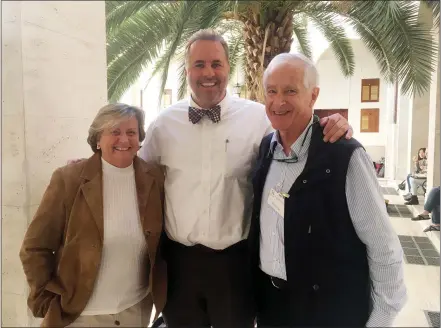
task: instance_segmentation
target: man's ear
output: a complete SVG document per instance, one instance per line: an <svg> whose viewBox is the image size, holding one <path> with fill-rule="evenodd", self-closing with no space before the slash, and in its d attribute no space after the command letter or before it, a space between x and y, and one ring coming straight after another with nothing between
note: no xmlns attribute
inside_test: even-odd
<svg viewBox="0 0 441 328"><path fill-rule="evenodd" d="M319 95L320 89L321 88L315 87L314 87L312 91L311 107L312 105L313 107Z"/></svg>

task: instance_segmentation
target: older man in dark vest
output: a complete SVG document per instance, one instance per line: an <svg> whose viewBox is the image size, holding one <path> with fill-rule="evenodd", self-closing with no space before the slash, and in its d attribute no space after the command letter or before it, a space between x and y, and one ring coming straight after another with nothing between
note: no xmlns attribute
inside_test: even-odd
<svg viewBox="0 0 441 328"><path fill-rule="evenodd" d="M403 277L402 250L398 238L389 221L379 185L372 167L372 161L360 143L354 139L342 139L333 144L324 143L322 129L313 113L313 106L319 94L317 70L310 60L300 54L282 54L275 57L264 74L266 112L276 132L265 137L261 143L259 157L253 177L255 201L249 240L257 303L257 322L259 327L332 326L347 327L390 326L407 299Z"/></svg>

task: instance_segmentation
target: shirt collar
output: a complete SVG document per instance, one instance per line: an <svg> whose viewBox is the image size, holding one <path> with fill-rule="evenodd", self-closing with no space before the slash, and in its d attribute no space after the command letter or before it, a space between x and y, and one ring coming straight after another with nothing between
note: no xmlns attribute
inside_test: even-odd
<svg viewBox="0 0 441 328"><path fill-rule="evenodd" d="M296 156L299 160L306 154L309 147L312 132L307 134L309 128L313 123L314 116L312 116L308 124L305 128L301 134L294 143L290 146L291 152L287 157L283 150L283 147L280 141L279 131L275 131L272 137L270 145L270 150L274 149L273 157L281 159L292 158ZM276 144L276 146L273 145Z"/></svg>

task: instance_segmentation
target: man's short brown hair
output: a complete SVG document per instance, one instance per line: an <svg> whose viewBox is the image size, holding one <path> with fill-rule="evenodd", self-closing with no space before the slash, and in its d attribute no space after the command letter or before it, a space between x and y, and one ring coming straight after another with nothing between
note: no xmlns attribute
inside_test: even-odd
<svg viewBox="0 0 441 328"><path fill-rule="evenodd" d="M190 48L193 43L199 40L204 40L211 41L220 42L222 46L224 49L228 64L229 62L229 50L228 45L224 39L219 33L212 29L202 29L192 35L188 41L186 46L185 53L185 63L187 67L188 61Z"/></svg>

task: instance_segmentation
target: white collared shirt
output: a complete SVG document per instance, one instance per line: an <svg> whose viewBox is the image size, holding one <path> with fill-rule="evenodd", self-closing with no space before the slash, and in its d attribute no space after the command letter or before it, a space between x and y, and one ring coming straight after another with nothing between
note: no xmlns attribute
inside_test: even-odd
<svg viewBox="0 0 441 328"><path fill-rule="evenodd" d="M242 98L227 96L219 104L221 108L221 122L213 123L206 115L196 124L190 123L188 115L188 106L199 107L190 99L183 100L164 110L148 128L144 144L138 156L148 161L154 161L165 166L166 173L165 184L165 229L169 238L188 246L199 244L215 249L224 249L248 237L253 197L251 178L251 171L258 154L259 146L263 137L273 131L263 105Z"/></svg>

